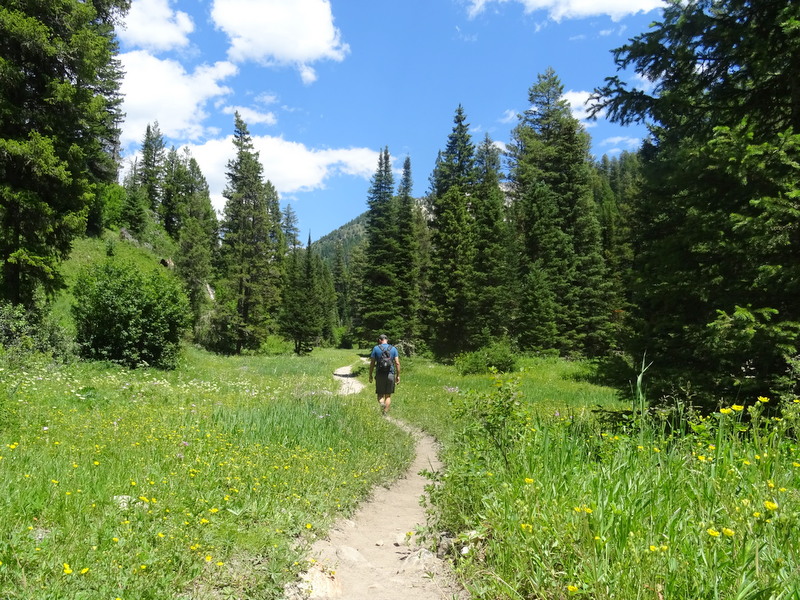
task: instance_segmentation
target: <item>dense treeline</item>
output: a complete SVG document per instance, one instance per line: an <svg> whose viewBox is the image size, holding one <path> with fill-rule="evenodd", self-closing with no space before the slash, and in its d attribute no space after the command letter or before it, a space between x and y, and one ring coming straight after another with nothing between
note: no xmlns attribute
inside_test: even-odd
<svg viewBox="0 0 800 600"><path fill-rule="evenodd" d="M131 239L157 247L182 283L195 342L222 353L258 352L277 334L291 341L299 354L319 345L369 342L382 330L407 353L426 352L446 360L488 347L601 358L626 363L629 377L645 367L650 397L715 402L724 397L797 393L800 278L799 129L800 7L787 1L706 0L668 4L661 21L614 52L618 64L652 83L653 90L630 88L617 76L595 92L593 110L620 122L646 122L651 134L638 152L594 159L585 127L572 115L558 74L548 68L533 82L507 147L471 136L465 107L459 104L424 194L414 195L411 157L404 157L401 172L385 147L366 193L367 212L357 225L364 232L326 244L323 257L311 240L303 247L292 206L283 207L255 152L247 126L237 113L234 124L234 158L227 164L224 213L218 216L212 208L205 176L187 150L167 148L157 122L145 130L140 153L121 186L114 183L119 116L119 81L113 25L127 2L61 0L62 9L38 10L19 0L0 8L1 51L0 142L2 286L4 299L40 312L61 284L57 268L75 236L121 228ZM88 34L93 51L72 52L72 27ZM37 78L26 76L30 63L36 65Z"/></svg>

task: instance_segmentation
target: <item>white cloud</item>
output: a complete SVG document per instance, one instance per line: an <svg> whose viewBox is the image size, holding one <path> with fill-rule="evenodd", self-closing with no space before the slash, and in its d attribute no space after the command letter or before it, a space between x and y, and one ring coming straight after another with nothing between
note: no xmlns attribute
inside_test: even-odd
<svg viewBox="0 0 800 600"><path fill-rule="evenodd" d="M317 77L311 63L325 59L342 61L349 50L349 46L342 41L340 31L335 27L329 0L213 0L211 16L217 28L225 32L230 39L229 59L235 62L253 61L266 65L288 65L297 68L304 83L312 83Z"/></svg>
<svg viewBox="0 0 800 600"><path fill-rule="evenodd" d="M188 35L194 31L194 24L189 15L181 11L173 11L170 7L170 0L133 0L129 11L125 19L125 25L117 31L121 40L128 45L143 48L154 52L171 50L186 47L189 43Z"/></svg>
<svg viewBox="0 0 800 600"><path fill-rule="evenodd" d="M592 93L587 91L570 91L565 92L562 98L567 101L570 106L572 115L574 118L582 122L587 127L592 126L595 124L589 120L589 106L587 102Z"/></svg>
<svg viewBox="0 0 800 600"><path fill-rule="evenodd" d="M508 109L504 111L502 116L499 120L499 122L506 124L510 123L516 120L518 116L518 112L512 109Z"/></svg>
<svg viewBox="0 0 800 600"><path fill-rule="evenodd" d="M135 51L119 55L125 75L120 89L125 98L121 110L127 115L122 128L121 141L124 148L135 142L141 141L148 123L158 121L162 133L166 137L194 140L214 132L205 127L204 122L208 115L205 110L206 103L211 99L229 95L231 90L220 83L237 72L236 66L227 62L218 62L212 65L200 65L191 74L178 62L171 60L161 60L144 51Z"/></svg>
<svg viewBox="0 0 800 600"><path fill-rule="evenodd" d="M324 189L327 180L338 175L356 176L367 180L374 174L379 152L366 148L312 149L300 143L273 136L252 136L253 145L264 168L264 177L270 180L284 199L287 195ZM188 146L208 181L213 204L218 211L222 211L225 199L221 196L226 184L225 174L227 162L233 158L235 152L231 136L221 139L211 140L203 144Z"/></svg>
<svg viewBox="0 0 800 600"><path fill-rule="evenodd" d="M618 20L628 15L650 11L664 6L664 0L604 0L600 3L596 0L470 0L468 13L471 18L476 16L480 13L492 2L501 3L511 1L515 1L522 4L526 13L530 13L541 10L546 10L550 19L557 21L564 19L581 18L602 15L607 15L614 20Z"/></svg>
<svg viewBox="0 0 800 600"><path fill-rule="evenodd" d="M614 146L610 152L618 152L623 149L628 150L634 150L638 148L641 143L641 138L621 136L615 136L604 139L600 142L600 146Z"/></svg>
<svg viewBox="0 0 800 600"><path fill-rule="evenodd" d="M240 106L226 106L221 109L222 114L234 115L234 113L238 111L241 117L248 126L258 124L275 125L277 122L277 118L273 112L262 112L248 107Z"/></svg>

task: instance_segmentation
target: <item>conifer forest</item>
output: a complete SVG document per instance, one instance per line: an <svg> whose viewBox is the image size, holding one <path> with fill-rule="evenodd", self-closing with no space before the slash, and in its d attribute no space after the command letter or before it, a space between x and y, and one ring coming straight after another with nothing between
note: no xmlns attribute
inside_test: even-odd
<svg viewBox="0 0 800 600"><path fill-rule="evenodd" d="M545 68L521 95L530 107L516 118L509 145L501 149L488 135L474 140L469 129L469 99L453 98L453 122L430 174L413 171L413 156L395 156L384 146L363 198L365 213L353 229L338 230L319 242L301 239L297 215L282 202L253 146L247 122L237 113L233 122L233 157L226 167L225 209L219 215L212 207L205 175L188 150L166 146L158 121L143 130L140 157L119 180L120 70L114 24L129 7L127 0L64 0L48 3L13 0L0 5L0 243L3 345L16 339L13 324L25 322L44 333L34 341L44 349L66 335L50 318L54 298L66 287L62 265L79 239L107 234L155 247L170 268L152 277L120 264L83 273L73 317L76 350L82 357L171 366L178 344L186 340L223 355L258 353L276 336L289 340L298 355L320 346L350 347L371 343L381 331L406 355L423 354L445 362L487 348L597 360L602 376L624 389L646 372L647 398L652 403L686 402L712 408L724 398L767 396L789 398L800 394L800 6L790 1L704 0L666 3L661 20L612 52L618 66L654 83L646 92L611 72L591 98L591 111L621 123L645 123L650 134L637 151L599 157L591 155L589 132L571 113L558 72ZM119 342L135 330L145 332L153 347ZM119 304L115 313L103 314L111 295ZM141 314L136 326L119 316ZM113 263L115 245L109 241L108 262ZM117 337L102 335L121 324Z"/></svg>

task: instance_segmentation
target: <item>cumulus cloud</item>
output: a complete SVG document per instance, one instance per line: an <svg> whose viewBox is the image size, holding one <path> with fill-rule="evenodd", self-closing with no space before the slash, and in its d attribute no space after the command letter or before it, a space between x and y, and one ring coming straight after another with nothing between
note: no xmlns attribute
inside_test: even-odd
<svg viewBox="0 0 800 600"><path fill-rule="evenodd" d="M368 179L373 175L378 159L378 151L364 148L316 149L275 136L252 136L253 145L264 168L264 177L270 180L283 198L288 194L324 189L328 179L337 175L346 175ZM215 139L202 144L189 146L208 181L214 207L219 211L223 210L225 199L221 196L226 184L225 174L227 162L233 158L235 152L231 135L223 139Z"/></svg>
<svg viewBox="0 0 800 600"><path fill-rule="evenodd" d="M561 97L567 101L570 106L571 112L573 117L582 122L586 126L594 126L593 122L589 121L589 106L587 102L592 93L587 91L575 91L569 90Z"/></svg>
<svg viewBox="0 0 800 600"><path fill-rule="evenodd" d="M316 80L316 73L311 65L317 61L327 59L341 62L349 51L349 46L343 42L339 29L335 27L329 0L222 0L213 0L211 16L217 28L223 31L230 39L228 58L235 62L253 61L265 65L292 66L297 69L304 83L311 83Z"/></svg>
<svg viewBox="0 0 800 600"><path fill-rule="evenodd" d="M469 4L468 13L471 18L477 16L492 2L501 3L512 1L522 4L526 13L530 13L541 10L547 11L550 19L557 21L567 19L606 15L614 20L618 20L628 15L650 11L664 6L663 0L605 0L601 2L594 0L470 0Z"/></svg>
<svg viewBox="0 0 800 600"><path fill-rule="evenodd" d="M195 140L215 132L204 127L204 122L207 117L206 106L209 100L231 94L231 89L221 83L237 72L237 66L227 62L218 62L212 65L201 65L192 72L187 72L183 65L173 60L162 60L144 51L135 51L119 55L125 75L121 87L121 92L124 96L122 110L126 115L121 136L122 147L127 147L133 143L141 141L148 123L158 121L162 132L168 138Z"/></svg>
<svg viewBox="0 0 800 600"><path fill-rule="evenodd" d="M189 44L188 35L194 31L194 24L188 13L172 10L169 0L134 0L126 17L124 26L117 31L122 42L130 46L146 49L154 52L167 51L185 47Z"/></svg>
<svg viewBox="0 0 800 600"><path fill-rule="evenodd" d="M256 124L275 125L277 122L277 118L273 112L262 112L249 107L239 106L224 106L221 110L222 114L234 115L235 112L239 112L240 116L248 126Z"/></svg>

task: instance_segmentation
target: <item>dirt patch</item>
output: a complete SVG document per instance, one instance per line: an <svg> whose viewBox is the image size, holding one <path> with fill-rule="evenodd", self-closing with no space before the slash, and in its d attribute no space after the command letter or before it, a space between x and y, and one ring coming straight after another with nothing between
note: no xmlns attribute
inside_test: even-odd
<svg viewBox="0 0 800 600"><path fill-rule="evenodd" d="M426 521L425 509L419 504L428 480L418 473L424 470L438 471L442 466L437 457L437 445L432 437L393 418L386 417L395 425L412 433L416 440L416 456L407 473L389 486L377 488L351 519L343 520L334 526L326 539L319 540L313 545L309 557L314 560L314 566L302 576L301 582L287 591L286 599L293 600L308 598L314 600L338 599L357 600L422 600L467 599L467 593L456 585L448 564L418 543L416 532ZM350 371L349 366L337 370L336 375L342 378L342 394L354 387L346 376Z"/></svg>
<svg viewBox="0 0 800 600"><path fill-rule="evenodd" d="M365 384L358 380L354 374L353 376L351 366L337 368L333 373L334 377L338 379L340 383L340 389L338 393L341 395L347 395L359 393L361 391L365 388Z"/></svg>

